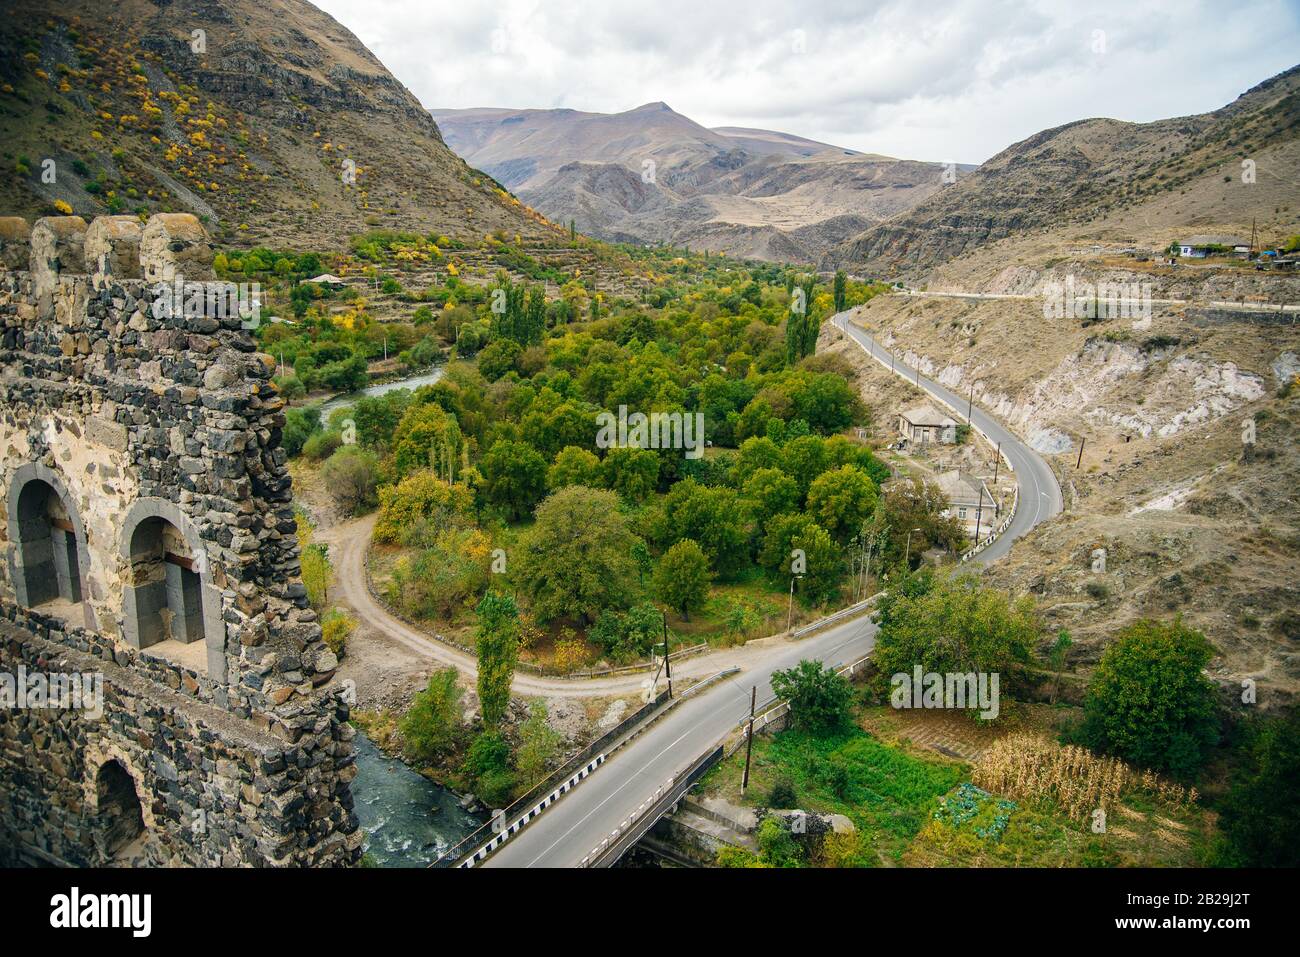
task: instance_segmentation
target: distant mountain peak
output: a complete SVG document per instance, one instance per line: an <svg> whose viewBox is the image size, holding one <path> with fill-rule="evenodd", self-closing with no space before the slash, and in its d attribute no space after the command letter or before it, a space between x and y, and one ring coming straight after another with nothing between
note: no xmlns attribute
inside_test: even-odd
<svg viewBox="0 0 1300 957"><path fill-rule="evenodd" d="M662 101L655 101L644 104L629 111L631 113L666 112L672 113L674 112L670 106Z"/></svg>

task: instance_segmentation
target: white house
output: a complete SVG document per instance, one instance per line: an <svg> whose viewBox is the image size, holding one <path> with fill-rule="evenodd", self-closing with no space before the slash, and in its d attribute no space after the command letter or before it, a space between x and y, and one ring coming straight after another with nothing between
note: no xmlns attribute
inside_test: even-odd
<svg viewBox="0 0 1300 957"><path fill-rule="evenodd" d="M911 442L922 443L930 442L951 444L956 442L956 434L957 422L926 403L899 413L898 426L899 433Z"/></svg>
<svg viewBox="0 0 1300 957"><path fill-rule="evenodd" d="M996 526L998 517L998 506L996 500L982 479L959 470L951 470L938 476L936 483L949 504L944 514L948 516L955 516L962 524L965 532L973 541L978 541L991 534Z"/></svg>
<svg viewBox="0 0 1300 957"><path fill-rule="evenodd" d="M1180 257L1188 258L1204 258L1213 254L1221 254L1215 247L1222 247L1231 252L1227 254L1240 258L1248 257L1250 250L1249 244L1237 237L1220 235L1194 235L1178 243Z"/></svg>

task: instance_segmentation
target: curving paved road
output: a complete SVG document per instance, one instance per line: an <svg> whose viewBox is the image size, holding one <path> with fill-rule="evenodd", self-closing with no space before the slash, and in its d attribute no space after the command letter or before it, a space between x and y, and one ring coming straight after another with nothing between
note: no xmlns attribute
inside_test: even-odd
<svg viewBox="0 0 1300 957"><path fill-rule="evenodd" d="M757 685L760 702L771 696L770 681L772 671L793 667L800 659L813 658L830 665L845 664L865 656L874 645L877 628L870 619L858 619L831 628L801 642L776 645L777 655L765 661L749 662L743 673L683 704L620 751L578 787L484 862L487 867L574 867L612 832L657 788L711 747L748 714L751 687ZM1015 520L1003 536L973 560L986 565L1006 553L1014 537L1061 511L1061 492L1049 467L1033 450L983 412L975 410L974 423L1003 447L1020 484L1021 505ZM864 331L848 325L848 313L841 313L831 320L888 368L889 354L875 345ZM962 399L922 375L919 385L935 396L957 406ZM915 371L901 367L916 382Z"/></svg>
<svg viewBox="0 0 1300 957"><path fill-rule="evenodd" d="M430 637L393 615L369 591L366 574L368 549L377 515L372 515L319 531L318 540L330 544L336 573L335 597L350 607L365 626L377 632L382 639L396 643L441 665L452 665L472 680L477 676L477 657ZM516 694L584 698L608 695L624 695L641 690L650 673L638 672L615 677L591 679L567 679L516 671L511 688ZM760 642L707 652L673 665L674 679L707 677L732 667L739 667L746 671L762 667L770 661L781 657L790 644ZM822 648L823 636L804 639L795 646L805 649Z"/></svg>
<svg viewBox="0 0 1300 957"><path fill-rule="evenodd" d="M999 443L1015 474L1019 487L1019 503L1015 517L1006 532L977 557L985 565L1007 553L1015 539L1039 524L1059 514L1063 507L1060 486L1050 467L1042 457L977 405L971 415L972 424L979 429L995 444ZM892 366L896 374L947 404L963 418L967 400L922 374L895 357ZM851 322L852 312L835 314L831 321L865 351L886 368L891 368L891 354L877 344L871 334Z"/></svg>

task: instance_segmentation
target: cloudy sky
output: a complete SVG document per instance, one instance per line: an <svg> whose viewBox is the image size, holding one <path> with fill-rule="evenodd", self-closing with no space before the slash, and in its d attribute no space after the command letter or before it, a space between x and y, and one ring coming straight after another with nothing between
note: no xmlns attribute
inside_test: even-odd
<svg viewBox="0 0 1300 957"><path fill-rule="evenodd" d="M617 112L658 100L707 126L754 126L784 131L868 152L935 161L980 162L1035 131L1094 115L1141 121L1212 110L1300 60L1300 0L1178 0L1040 0L1034 3L999 0L611 0L313 0L355 33L429 108L499 107L557 108Z"/></svg>

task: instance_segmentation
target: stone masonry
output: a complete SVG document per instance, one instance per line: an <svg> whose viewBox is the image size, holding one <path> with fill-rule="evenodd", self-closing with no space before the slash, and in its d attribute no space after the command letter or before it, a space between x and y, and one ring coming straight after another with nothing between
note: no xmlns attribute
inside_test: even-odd
<svg viewBox="0 0 1300 957"><path fill-rule="evenodd" d="M275 363L257 352L246 322L200 297L185 310L159 303L177 283L211 282L212 246L193 216L167 214L142 224L133 217L49 217L33 223L0 218L0 492L6 515L0 536L0 680L26 673L103 675L103 714L66 707L0 707L0 863L107 864L127 834L137 863L187 866L319 866L356 864L362 844L349 786L355 770L346 698L332 678L339 662L326 647L302 586L286 456L280 446L284 404L270 380Z"/></svg>

